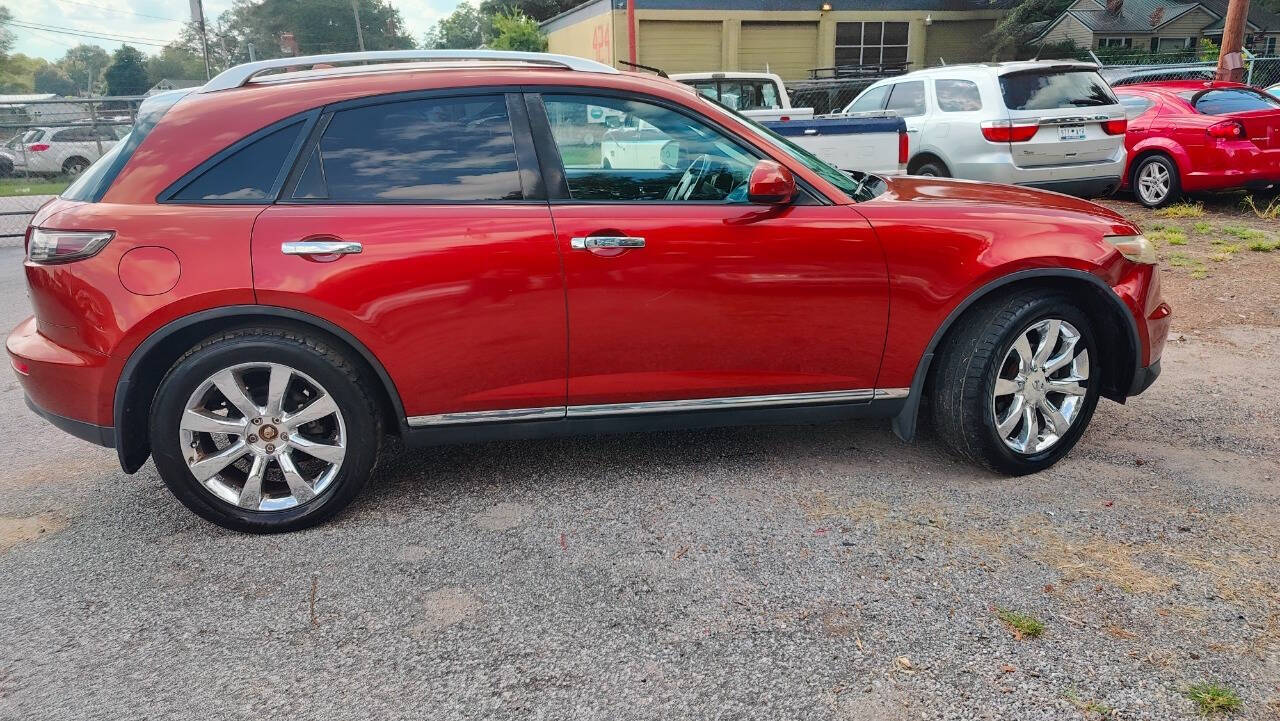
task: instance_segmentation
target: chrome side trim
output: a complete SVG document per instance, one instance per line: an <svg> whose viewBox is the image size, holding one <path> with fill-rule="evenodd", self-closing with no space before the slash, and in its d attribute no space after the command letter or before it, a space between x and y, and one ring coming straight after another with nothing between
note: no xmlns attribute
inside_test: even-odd
<svg viewBox="0 0 1280 721"><path fill-rule="evenodd" d="M406 422L412 427L518 421L560 419L565 417L566 410L564 406L551 407L525 408L467 412L460 412L408 417Z"/></svg>
<svg viewBox="0 0 1280 721"><path fill-rule="evenodd" d="M760 408L791 405L800 406L839 403L867 402L877 399L903 399L909 396L910 388L889 388L885 389L863 389L751 396L721 397L629 403L510 409L486 411L464 412L408 417L407 424L413 427L571 418L586 418L688 411Z"/></svg>

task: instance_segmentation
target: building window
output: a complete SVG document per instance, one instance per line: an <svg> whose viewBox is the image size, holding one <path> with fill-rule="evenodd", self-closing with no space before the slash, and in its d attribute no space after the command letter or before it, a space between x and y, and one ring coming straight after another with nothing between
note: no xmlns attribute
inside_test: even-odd
<svg viewBox="0 0 1280 721"><path fill-rule="evenodd" d="M1188 49L1192 47L1192 38L1188 37L1162 37L1157 39L1156 43L1156 52L1179 52Z"/></svg>
<svg viewBox="0 0 1280 721"><path fill-rule="evenodd" d="M838 66L875 65L903 65L907 63L908 50L909 22L838 22L834 63Z"/></svg>
<svg viewBox="0 0 1280 721"><path fill-rule="evenodd" d="M1108 37L1098 39L1098 48L1122 48L1131 49L1133 46L1133 39L1128 37L1121 38L1117 37Z"/></svg>
<svg viewBox="0 0 1280 721"><path fill-rule="evenodd" d="M1275 56L1277 52L1278 41L1280 40L1277 36L1271 36L1266 39L1264 55L1269 56Z"/></svg>

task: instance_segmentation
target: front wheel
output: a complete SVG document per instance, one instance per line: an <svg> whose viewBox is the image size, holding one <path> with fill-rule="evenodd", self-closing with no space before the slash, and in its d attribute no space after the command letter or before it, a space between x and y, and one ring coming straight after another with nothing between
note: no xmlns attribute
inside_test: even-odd
<svg viewBox="0 0 1280 721"><path fill-rule="evenodd" d="M1178 200L1181 196L1180 179L1176 165L1167 157L1160 155L1150 155L1142 160L1134 169L1131 184L1135 195L1139 202L1149 208L1158 208Z"/></svg>
<svg viewBox="0 0 1280 721"><path fill-rule="evenodd" d="M957 323L940 354L932 379L932 418L942 440L958 454L1003 474L1021 475L1047 469L1067 454L1081 437L1093 414L1101 390L1096 369L1101 367L1092 322L1071 297L1059 293L1025 292L972 308Z"/></svg>
<svg viewBox="0 0 1280 721"><path fill-rule="evenodd" d="M205 519L234 530L260 533L296 530L320 523L350 503L367 481L375 461L381 434L380 416L354 364L341 353L314 338L281 329L241 329L206 340L181 357L160 383L151 414L150 441L155 463L166 485L185 506Z"/></svg>

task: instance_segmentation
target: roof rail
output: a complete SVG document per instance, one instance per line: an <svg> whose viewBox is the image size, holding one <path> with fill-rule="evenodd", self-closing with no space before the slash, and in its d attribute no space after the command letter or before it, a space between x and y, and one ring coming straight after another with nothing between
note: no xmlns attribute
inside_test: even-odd
<svg viewBox="0 0 1280 721"><path fill-rule="evenodd" d="M341 53L278 58L241 64L224 71L207 82L196 92L205 93L214 92L242 87L256 76L269 70L304 67L319 64L348 63L367 61L446 61L473 60L497 62L519 62L557 67L576 71L606 73L618 73L614 67L588 59L559 54L489 50L391 50Z"/></svg>

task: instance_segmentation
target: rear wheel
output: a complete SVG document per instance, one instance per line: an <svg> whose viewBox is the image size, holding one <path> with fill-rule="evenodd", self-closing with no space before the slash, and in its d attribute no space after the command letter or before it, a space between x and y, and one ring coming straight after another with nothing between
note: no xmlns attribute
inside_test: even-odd
<svg viewBox="0 0 1280 721"><path fill-rule="evenodd" d="M90 166L90 162L84 158L74 157L67 160L63 163L62 170L64 174L74 177L80 175Z"/></svg>
<svg viewBox="0 0 1280 721"><path fill-rule="evenodd" d="M380 417L368 391L349 359L320 342L288 331L271 329L242 329L207 340L179 359L160 384L151 415L150 440L156 465L167 486L184 505L207 520L235 530L261 533L295 530L318 524L349 504L365 484L375 462L381 434Z"/></svg>
<svg viewBox="0 0 1280 721"><path fill-rule="evenodd" d="M1096 369L1101 367L1091 321L1069 295L1032 291L1017 294L976 306L960 319L941 352L932 379L932 409L934 424L942 440L960 455L998 472L1016 475L1031 473L1050 467L1068 453L1082 435L1096 407L1100 389Z"/></svg>
<svg viewBox="0 0 1280 721"><path fill-rule="evenodd" d="M1138 201L1145 206L1151 208L1160 207L1176 201L1182 196L1177 166L1168 158L1162 155L1151 155L1144 158L1135 166L1131 182L1131 186Z"/></svg>
<svg viewBox="0 0 1280 721"><path fill-rule="evenodd" d="M912 175L931 177L941 177L946 178L951 176L945 164L939 160L931 159L927 159L918 165Z"/></svg>

